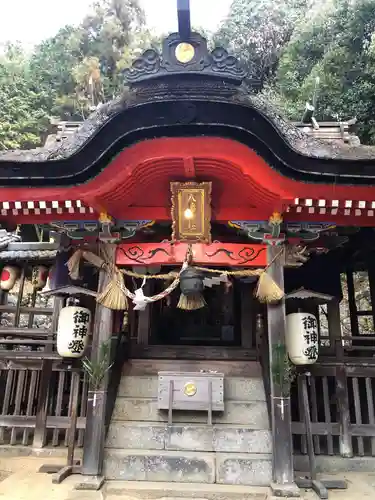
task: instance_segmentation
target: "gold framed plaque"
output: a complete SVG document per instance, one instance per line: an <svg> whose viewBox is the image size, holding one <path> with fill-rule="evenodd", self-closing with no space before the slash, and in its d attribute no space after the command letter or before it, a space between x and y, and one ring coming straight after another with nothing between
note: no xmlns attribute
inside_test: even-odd
<svg viewBox="0 0 375 500"><path fill-rule="evenodd" d="M172 204L172 209L171 213L172 219L172 240L175 241L211 243L211 198L212 182L201 182L203 183L189 182L184 183L178 182L171 182Z"/></svg>

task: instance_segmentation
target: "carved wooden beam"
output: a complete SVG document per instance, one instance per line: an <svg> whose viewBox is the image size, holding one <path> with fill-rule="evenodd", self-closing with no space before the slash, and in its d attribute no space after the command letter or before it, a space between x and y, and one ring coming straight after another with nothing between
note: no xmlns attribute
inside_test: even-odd
<svg viewBox="0 0 375 500"><path fill-rule="evenodd" d="M267 264L267 246L259 244L240 244L218 243L216 242L211 244L197 243L192 244L193 263L208 266L247 267L265 267ZM169 242L163 242L161 243L139 243L119 244L117 248L116 263L119 266L144 266L167 265L180 265L184 262L188 248L188 244L180 242L173 244Z"/></svg>
<svg viewBox="0 0 375 500"><path fill-rule="evenodd" d="M300 267L308 261L310 257L310 253L309 249L305 246L301 245L286 245L285 250L285 267Z"/></svg>

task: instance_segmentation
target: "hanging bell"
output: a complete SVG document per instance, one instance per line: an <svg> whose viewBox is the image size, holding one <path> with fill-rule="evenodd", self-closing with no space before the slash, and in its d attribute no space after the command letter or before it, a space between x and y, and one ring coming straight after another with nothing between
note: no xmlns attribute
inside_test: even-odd
<svg viewBox="0 0 375 500"><path fill-rule="evenodd" d="M181 272L180 277L180 285L181 293L185 295L185 296L194 295L202 292L204 288L203 278L204 278L202 273L193 267L190 266Z"/></svg>

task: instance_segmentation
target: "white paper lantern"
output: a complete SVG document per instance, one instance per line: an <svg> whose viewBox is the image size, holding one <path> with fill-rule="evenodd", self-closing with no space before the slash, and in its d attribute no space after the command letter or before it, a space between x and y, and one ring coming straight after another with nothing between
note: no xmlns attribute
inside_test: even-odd
<svg viewBox="0 0 375 500"><path fill-rule="evenodd" d="M82 357L86 348L87 348L90 330L91 320L91 313L89 309L78 306L67 306L61 310L59 317L57 332L57 351L60 356L66 358L78 358Z"/></svg>
<svg viewBox="0 0 375 500"><path fill-rule="evenodd" d="M1 272L0 283L1 290L6 291L10 291L14 286L19 276L19 270L17 267L11 266L5 266L2 270Z"/></svg>
<svg viewBox="0 0 375 500"><path fill-rule="evenodd" d="M31 282L34 289L38 290L42 290L46 285L49 272L48 268L45 266L42 265L38 266L34 266L32 270L32 275Z"/></svg>
<svg viewBox="0 0 375 500"><path fill-rule="evenodd" d="M316 317L309 313L295 313L287 315L286 321L286 345L289 357L292 363L296 365L309 365L313 364L317 361L319 352L319 344L318 325Z"/></svg>

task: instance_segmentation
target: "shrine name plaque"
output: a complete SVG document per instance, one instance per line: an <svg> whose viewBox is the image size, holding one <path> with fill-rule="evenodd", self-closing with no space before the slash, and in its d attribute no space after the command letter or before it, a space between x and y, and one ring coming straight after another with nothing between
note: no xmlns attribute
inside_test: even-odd
<svg viewBox="0 0 375 500"><path fill-rule="evenodd" d="M211 196L212 182L206 182L198 183L194 182L171 182L172 206L171 214L172 218L172 241L198 242L211 243Z"/></svg>
<svg viewBox="0 0 375 500"><path fill-rule="evenodd" d="M224 411L224 374L220 373L200 372L172 372L162 371L158 373L158 410L179 410L202 411Z"/></svg>

